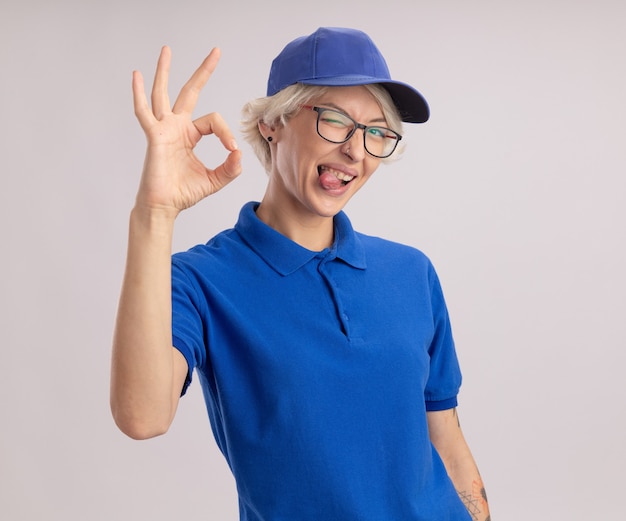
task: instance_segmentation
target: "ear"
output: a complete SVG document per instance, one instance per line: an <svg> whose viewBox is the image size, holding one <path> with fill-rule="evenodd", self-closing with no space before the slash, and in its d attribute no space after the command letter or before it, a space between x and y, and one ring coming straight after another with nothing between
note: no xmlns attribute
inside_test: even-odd
<svg viewBox="0 0 626 521"><path fill-rule="evenodd" d="M275 131L275 127L269 125L262 121L259 121L258 126L259 130L261 134L264 138L266 140L272 141L273 140L273 135Z"/></svg>

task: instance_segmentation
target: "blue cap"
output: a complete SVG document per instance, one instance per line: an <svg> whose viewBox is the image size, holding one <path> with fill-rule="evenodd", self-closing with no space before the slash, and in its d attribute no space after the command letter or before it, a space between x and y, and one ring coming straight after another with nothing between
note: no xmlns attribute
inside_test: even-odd
<svg viewBox="0 0 626 521"><path fill-rule="evenodd" d="M288 86L298 83L323 86L354 86L368 84L380 84L389 92L404 122L423 123L429 119L429 107L423 96L414 88L404 83L392 80L385 59L368 35L361 31L344 28L331 28L323 27L308 36L298 38L289 43L274 60L271 66L266 95L271 96Z"/></svg>

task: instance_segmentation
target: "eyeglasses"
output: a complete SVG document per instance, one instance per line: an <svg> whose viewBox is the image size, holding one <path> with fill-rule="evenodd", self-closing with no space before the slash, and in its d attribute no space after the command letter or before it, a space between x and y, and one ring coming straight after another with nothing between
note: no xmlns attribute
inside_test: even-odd
<svg viewBox="0 0 626 521"><path fill-rule="evenodd" d="M363 129L364 145L365 150L371 155L378 158L384 158L388 157L393 153L402 137L400 134L388 128L380 126L367 126L359 123L347 115L334 109L324 108L315 106L305 105L304 108L317 112L317 120L316 127L318 135L327 141L338 144L345 143L353 136L357 129Z"/></svg>

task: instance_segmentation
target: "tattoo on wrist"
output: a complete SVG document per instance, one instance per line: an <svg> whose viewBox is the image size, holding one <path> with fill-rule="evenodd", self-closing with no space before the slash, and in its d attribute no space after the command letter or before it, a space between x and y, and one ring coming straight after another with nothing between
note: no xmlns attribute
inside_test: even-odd
<svg viewBox="0 0 626 521"><path fill-rule="evenodd" d="M472 521L490 521L490 516L488 512L488 503L486 491L482 483L475 481L472 492L464 491L456 491L472 518ZM481 513L487 513L487 517L483 520L479 517Z"/></svg>
<svg viewBox="0 0 626 521"><path fill-rule="evenodd" d="M457 491L460 498L467 509L471 516L473 521L478 521L478 516L481 512L479 505L479 500L473 497L472 494L465 491Z"/></svg>

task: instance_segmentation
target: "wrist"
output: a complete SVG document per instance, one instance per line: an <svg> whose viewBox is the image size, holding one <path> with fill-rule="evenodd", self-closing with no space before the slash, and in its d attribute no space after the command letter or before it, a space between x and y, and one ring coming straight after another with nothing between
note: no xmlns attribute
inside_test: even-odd
<svg viewBox="0 0 626 521"><path fill-rule="evenodd" d="M130 223L131 229L140 230L152 234L171 236L173 234L174 222L179 212L175 210L167 208L158 208L143 206L138 204L131 210L130 219Z"/></svg>

